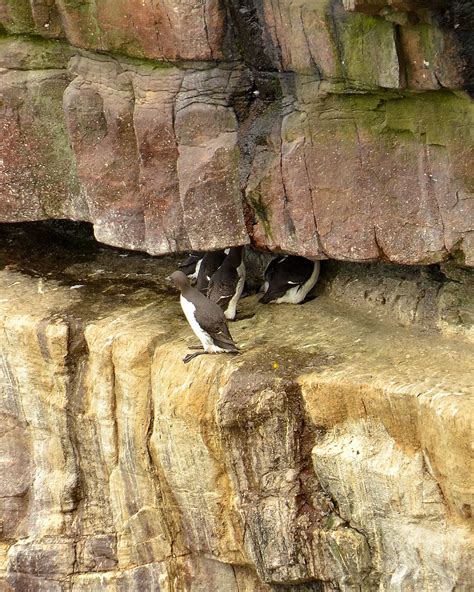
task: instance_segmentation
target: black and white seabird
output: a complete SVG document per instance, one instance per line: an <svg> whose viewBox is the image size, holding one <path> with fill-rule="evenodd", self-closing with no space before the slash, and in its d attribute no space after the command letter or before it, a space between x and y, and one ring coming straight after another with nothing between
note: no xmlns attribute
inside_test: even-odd
<svg viewBox="0 0 474 592"><path fill-rule="evenodd" d="M187 275L190 280L196 280L199 272L199 270L204 254L203 252L191 252L184 260L179 263L178 269Z"/></svg>
<svg viewBox="0 0 474 592"><path fill-rule="evenodd" d="M320 262L309 260L303 257L295 256L278 256L271 261L264 272L264 294L260 300L261 303L287 303L298 304L304 301L316 284L320 270Z"/></svg>
<svg viewBox="0 0 474 592"><path fill-rule="evenodd" d="M222 264L228 252L228 249L225 250L211 251L205 254L202 260L197 277L196 288L205 294L207 291L210 279L215 272Z"/></svg>
<svg viewBox="0 0 474 592"><path fill-rule="evenodd" d="M235 319L238 300L240 299L245 283L245 266L242 257L243 251L243 247L232 247L221 266L215 271L210 280L207 292L207 297L221 307L227 320L231 320Z"/></svg>
<svg viewBox="0 0 474 592"><path fill-rule="evenodd" d="M224 313L220 307L190 285L188 278L182 271L175 271L170 278L181 292L180 301L182 309L193 331L202 343L202 350L185 356L183 360L186 364L197 356L209 353L240 353L233 340L226 323Z"/></svg>

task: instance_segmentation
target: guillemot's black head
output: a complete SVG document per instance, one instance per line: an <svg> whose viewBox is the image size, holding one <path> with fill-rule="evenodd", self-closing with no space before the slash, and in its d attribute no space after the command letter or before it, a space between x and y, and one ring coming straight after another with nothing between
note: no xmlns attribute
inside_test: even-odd
<svg viewBox="0 0 474 592"><path fill-rule="evenodd" d="M180 271L182 271L187 275L191 275L195 272L197 263L203 258L204 254L200 252L193 252L189 253L187 257L179 263L178 267Z"/></svg>
<svg viewBox="0 0 474 592"><path fill-rule="evenodd" d="M189 281L186 275L181 271L175 271L170 277L170 278L178 289L182 291L189 287L190 286Z"/></svg>
<svg viewBox="0 0 474 592"><path fill-rule="evenodd" d="M229 252L226 258L225 263L233 267L238 267L240 264L242 260L242 255L243 247L241 246L237 246L239 247L234 247L230 248Z"/></svg>

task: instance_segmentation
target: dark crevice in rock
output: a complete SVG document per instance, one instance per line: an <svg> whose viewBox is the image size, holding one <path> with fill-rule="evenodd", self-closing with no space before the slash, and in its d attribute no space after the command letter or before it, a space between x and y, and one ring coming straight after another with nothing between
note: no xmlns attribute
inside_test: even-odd
<svg viewBox="0 0 474 592"><path fill-rule="evenodd" d="M395 23L394 28L395 47L396 49L399 68L399 80L400 88L403 89L407 87L408 76L406 60L402 46L401 37L402 34L400 25L396 24Z"/></svg>
<svg viewBox="0 0 474 592"><path fill-rule="evenodd" d="M78 511L79 505L85 497L86 480L81 469L84 464L81 458L81 449L82 435L81 418L83 411L84 388L83 384L86 361L89 355L83 328L82 320L74 317L67 317L63 319L67 325L68 332L67 353L65 364L69 378L66 394L66 410L67 430L71 448L71 458L66 460L73 466L74 478L64 493L64 502L65 506L63 511L73 513ZM65 446L66 451L69 448Z"/></svg>
<svg viewBox="0 0 474 592"><path fill-rule="evenodd" d="M435 19L441 27L453 30L460 47L461 55L464 61L462 69L462 75L464 82L464 89L474 98L474 3L470 0L441 0L435 7Z"/></svg>
<svg viewBox="0 0 474 592"><path fill-rule="evenodd" d="M262 14L263 7L258 0L226 0L236 33L236 43L239 50L245 63L255 70L260 71L275 71L278 69L277 65L280 61L279 49L273 45L269 34L265 29L265 20Z"/></svg>

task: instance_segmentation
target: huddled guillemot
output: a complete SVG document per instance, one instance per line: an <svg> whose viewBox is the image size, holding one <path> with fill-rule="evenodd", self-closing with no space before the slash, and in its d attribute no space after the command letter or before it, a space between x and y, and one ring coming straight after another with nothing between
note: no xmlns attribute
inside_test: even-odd
<svg viewBox="0 0 474 592"><path fill-rule="evenodd" d="M197 356L209 353L240 353L232 338L226 323L224 313L218 305L211 301L199 291L191 286L187 277L182 271L175 271L170 278L181 292L180 301L183 311L193 331L202 343L202 350L185 356L183 360L185 364Z"/></svg>
<svg viewBox="0 0 474 592"><path fill-rule="evenodd" d="M178 269L187 275L190 280L196 280L198 275L200 266L204 255L204 253L200 252L192 252L182 261L178 264Z"/></svg>
<svg viewBox="0 0 474 592"><path fill-rule="evenodd" d="M197 277L196 288L205 294L207 291L210 279L215 272L222 264L229 250L210 251L205 254L202 260Z"/></svg>
<svg viewBox="0 0 474 592"><path fill-rule="evenodd" d="M278 256L270 262L265 270L264 277L264 294L260 300L261 303L286 303L299 304L308 296L315 285L319 275L320 267L320 261L311 261L303 257L297 256Z"/></svg>
<svg viewBox="0 0 474 592"><path fill-rule="evenodd" d="M244 286L245 280L245 266L242 257L243 247L232 247L221 266L215 271L210 280L207 292L207 297L221 307L227 320L234 320L236 315L237 302L241 296Z"/></svg>

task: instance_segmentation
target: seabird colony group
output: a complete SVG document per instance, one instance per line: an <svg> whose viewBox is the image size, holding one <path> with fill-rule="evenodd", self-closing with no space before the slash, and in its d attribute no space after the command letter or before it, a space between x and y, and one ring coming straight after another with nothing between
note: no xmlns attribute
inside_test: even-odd
<svg viewBox="0 0 474 592"><path fill-rule="evenodd" d="M191 253L179 266L179 270L171 274L171 279L180 291L180 303L187 320L203 346L189 348L199 350L186 355L183 361L187 363L197 356L208 353L238 353L239 351L232 338L227 325L227 320L235 320L237 304L243 292L245 281L245 266L243 260L243 247L233 247L228 249L203 253ZM267 266L264 273L264 294L260 299L260 303L286 303L299 304L312 294L319 275L320 267L319 261L310 261L302 256L276 256ZM191 282L195 282L194 288Z"/></svg>

